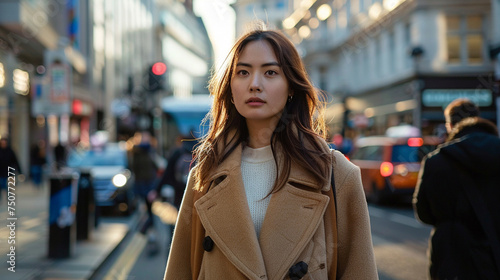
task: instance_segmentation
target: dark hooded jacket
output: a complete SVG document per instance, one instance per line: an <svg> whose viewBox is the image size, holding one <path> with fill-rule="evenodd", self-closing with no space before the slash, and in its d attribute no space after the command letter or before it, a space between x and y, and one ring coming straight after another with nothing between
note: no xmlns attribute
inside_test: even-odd
<svg viewBox="0 0 500 280"><path fill-rule="evenodd" d="M477 188L484 204L492 217L496 236L500 239L500 140L497 129L493 123L480 118L467 118L457 124L446 142L424 158L421 169L413 202L417 218L424 223L435 226L431 233L430 252L430 275L432 279L500 279L500 276L495 268L493 254L487 238L463 188ZM462 176L468 176L472 181L466 179ZM474 183L464 183L468 181Z"/></svg>

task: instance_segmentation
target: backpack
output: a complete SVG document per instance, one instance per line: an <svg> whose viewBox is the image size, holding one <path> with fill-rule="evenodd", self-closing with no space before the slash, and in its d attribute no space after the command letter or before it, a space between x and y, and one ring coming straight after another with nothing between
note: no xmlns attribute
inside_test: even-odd
<svg viewBox="0 0 500 280"><path fill-rule="evenodd" d="M180 183L184 185L187 183L189 173L191 165L192 158L192 154L186 151L183 151L179 158L177 160L174 167L175 171L175 180Z"/></svg>

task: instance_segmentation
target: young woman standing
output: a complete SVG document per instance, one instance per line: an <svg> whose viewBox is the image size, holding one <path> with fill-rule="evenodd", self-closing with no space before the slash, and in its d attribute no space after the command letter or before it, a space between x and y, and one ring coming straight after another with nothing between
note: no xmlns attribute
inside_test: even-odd
<svg viewBox="0 0 500 280"><path fill-rule="evenodd" d="M299 55L291 42L279 32L258 30L249 33L240 38L232 49L225 69L213 76L210 86L214 101L209 117L210 125L209 131L195 151L196 165L191 171L178 218L165 274L166 279L377 279L367 207L362 187L359 169L338 152L330 151L325 140L325 127L318 92L311 84ZM332 170L335 180L336 195L331 191Z"/></svg>

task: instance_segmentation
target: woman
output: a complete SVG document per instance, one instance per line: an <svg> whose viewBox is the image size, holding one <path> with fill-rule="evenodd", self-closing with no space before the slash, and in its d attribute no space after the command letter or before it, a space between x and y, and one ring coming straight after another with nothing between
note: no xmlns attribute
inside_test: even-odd
<svg viewBox="0 0 500 280"><path fill-rule="evenodd" d="M367 207L362 189L359 169L338 152L331 152L324 138L325 127L317 92L308 79L304 66L293 44L283 34L273 31L254 31L240 38L231 50L225 70L211 79L210 88L214 101L210 114L210 129L195 151L196 166L191 171L177 222L165 275L166 279L377 279ZM334 169L337 205L332 193L330 181Z"/></svg>

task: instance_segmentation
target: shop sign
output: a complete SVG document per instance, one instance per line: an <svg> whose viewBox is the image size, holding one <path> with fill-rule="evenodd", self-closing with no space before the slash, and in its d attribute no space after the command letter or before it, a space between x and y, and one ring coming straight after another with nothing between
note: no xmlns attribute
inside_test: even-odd
<svg viewBox="0 0 500 280"><path fill-rule="evenodd" d="M470 100L478 105L478 106L483 107L491 106L493 98L491 90L487 89L425 89L422 94L422 104L427 107L445 107L454 100L460 98L465 98Z"/></svg>
<svg viewBox="0 0 500 280"><path fill-rule="evenodd" d="M56 103L65 103L69 102L70 98L69 66L65 64L55 62L57 63L52 64L49 70L51 81L50 87L51 86L50 96L51 102Z"/></svg>
<svg viewBox="0 0 500 280"><path fill-rule="evenodd" d="M38 115L42 115L46 116L51 115L63 115L72 113L72 69L65 55L64 49L59 49L55 50L46 50L44 54L44 64L48 66L45 75L36 77L32 79L32 92L34 93L32 96L32 113L34 116Z"/></svg>
<svg viewBox="0 0 500 280"><path fill-rule="evenodd" d="M71 113L71 109L70 102L54 102L50 96L51 88L50 83L47 76L44 77L40 76L32 78L31 84L32 88L32 101L31 112L33 116L42 115L46 116L51 115L60 115L67 114Z"/></svg>

